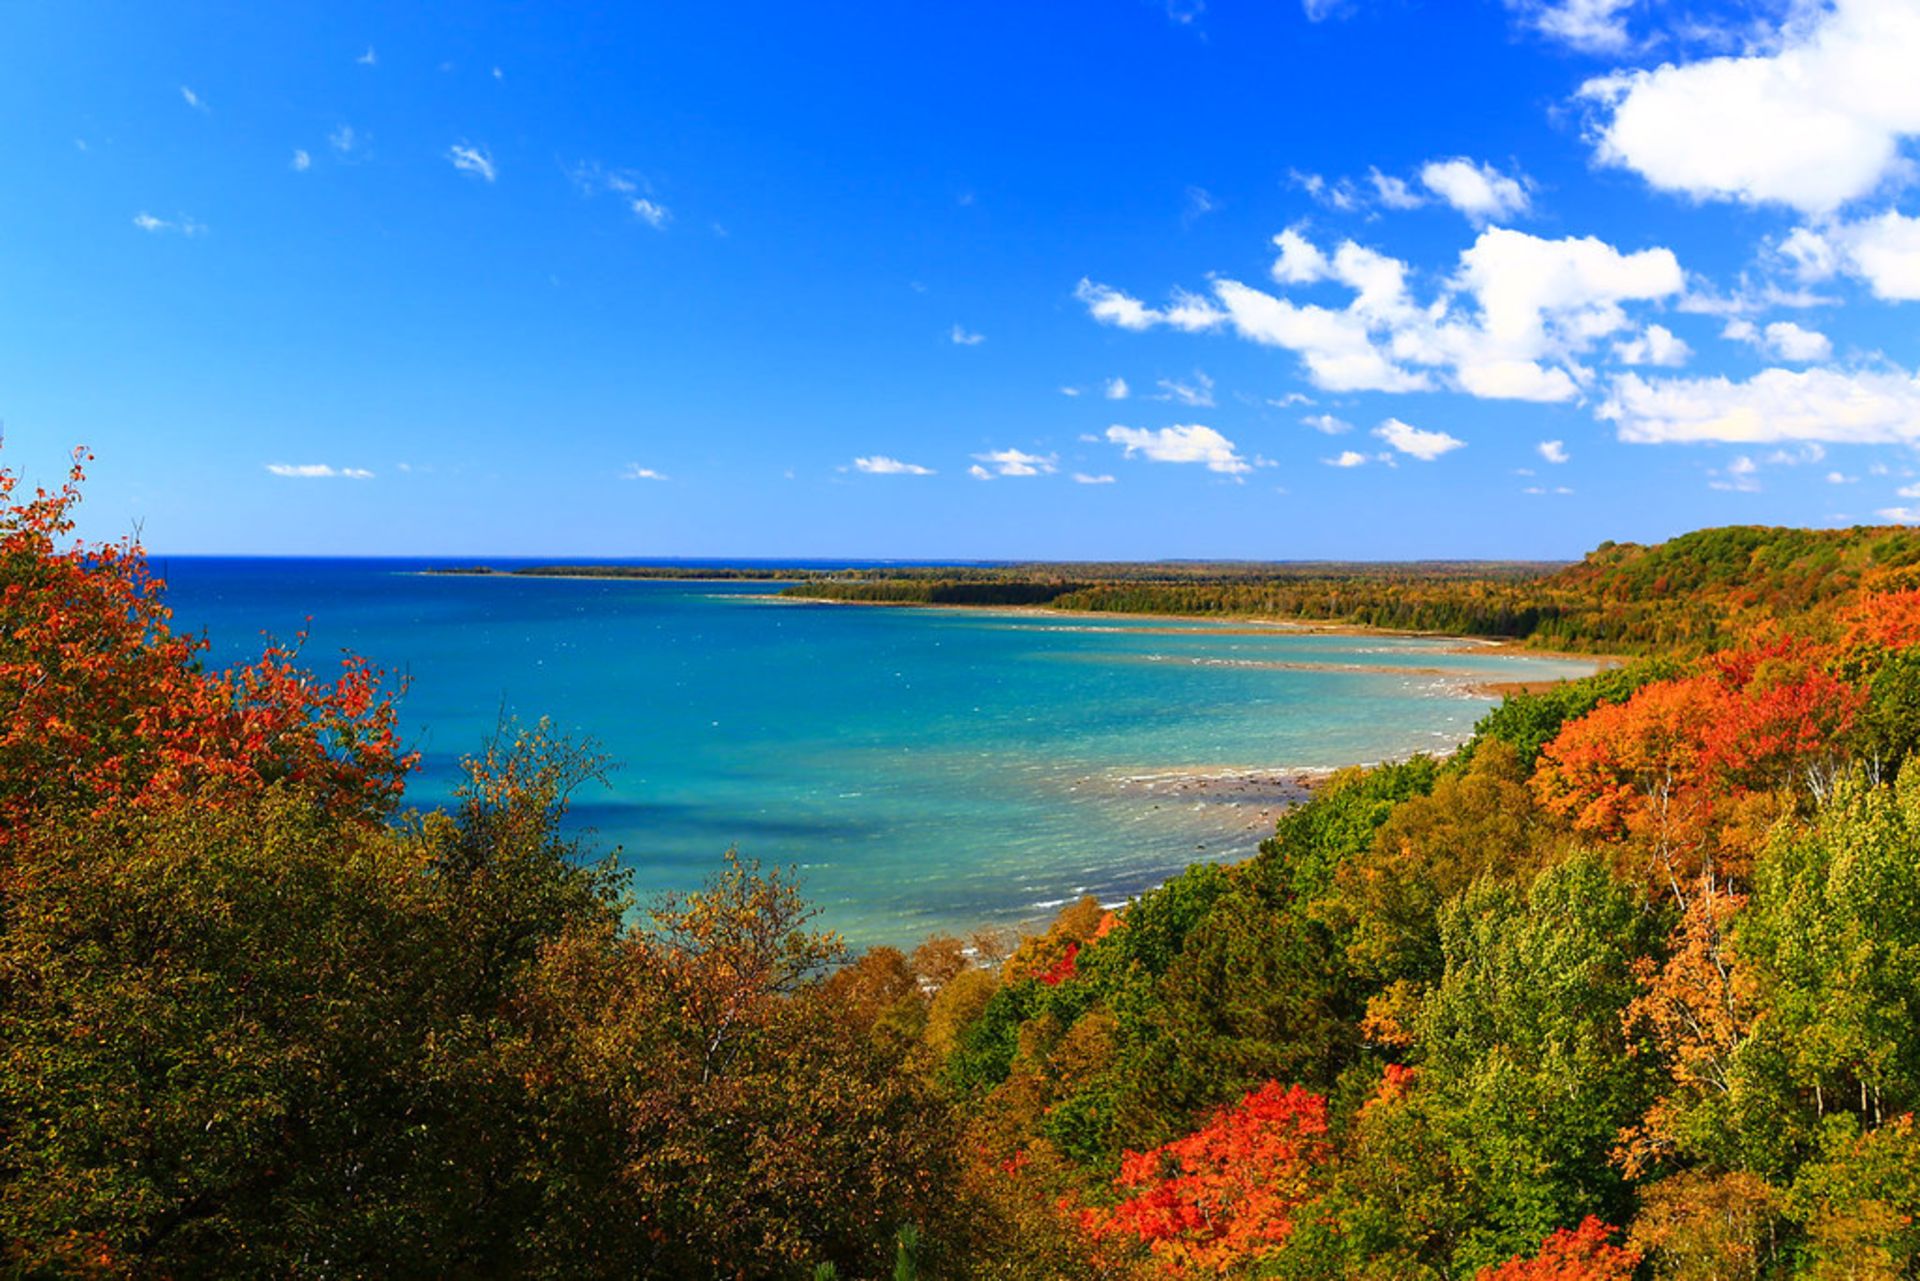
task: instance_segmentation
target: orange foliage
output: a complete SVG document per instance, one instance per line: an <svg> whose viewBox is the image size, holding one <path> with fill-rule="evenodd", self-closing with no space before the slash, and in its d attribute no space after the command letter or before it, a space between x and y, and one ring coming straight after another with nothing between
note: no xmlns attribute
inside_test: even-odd
<svg viewBox="0 0 1920 1281"><path fill-rule="evenodd" d="M1713 868L1712 832L1727 803L1769 788L1826 785L1824 770L1839 760L1839 745L1865 702L1864 693L1827 670L1833 653L1799 640L1761 635L1743 647L1712 656L1701 675L1649 684L1624 703L1605 704L1565 726L1543 752L1532 783L1540 803L1585 835L1646 849L1652 873L1683 903L1686 885Z"/></svg>
<svg viewBox="0 0 1920 1281"><path fill-rule="evenodd" d="M1629 1281L1642 1257L1637 1252L1610 1244L1616 1230L1590 1215L1576 1229L1555 1231L1543 1244L1539 1253L1531 1257L1517 1257L1496 1267L1483 1268L1476 1275L1476 1281Z"/></svg>
<svg viewBox="0 0 1920 1281"><path fill-rule="evenodd" d="M210 674L197 666L206 642L176 635L140 548L133 541L90 545L70 541L85 456L77 452L67 484L17 500L18 475L0 469L0 846L50 806L74 806L96 813L121 804L145 809L187 792L204 801L282 780L311 790L330 808L376 812L396 799L414 758L398 746L393 704L380 692L378 674L360 659L346 658L336 682L321 682L295 666L295 648L273 645L256 664Z"/></svg>
<svg viewBox="0 0 1920 1281"><path fill-rule="evenodd" d="M1085 1210L1082 1223L1095 1238L1147 1243L1166 1275L1181 1275L1192 1269L1223 1271L1269 1254L1285 1242L1292 1229L1294 1212L1311 1194L1315 1169L1329 1160L1326 1100L1297 1086L1286 1088L1272 1081L1218 1114L1199 1132L1148 1151L1126 1153L1116 1185L1133 1193L1113 1208Z"/></svg>

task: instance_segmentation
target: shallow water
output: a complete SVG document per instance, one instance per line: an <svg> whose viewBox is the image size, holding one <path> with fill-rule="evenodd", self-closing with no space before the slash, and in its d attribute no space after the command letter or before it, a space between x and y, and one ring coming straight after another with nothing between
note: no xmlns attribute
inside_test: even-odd
<svg viewBox="0 0 1920 1281"><path fill-rule="evenodd" d="M402 724L425 761L410 793L421 804L445 795L457 757L480 743L504 713L594 737L621 765L610 786L581 796L575 813L603 845L619 845L642 893L695 885L730 844L763 862L796 865L828 922L857 943L910 943L933 931L1032 919L1082 892L1117 901L1202 858L1244 857L1271 824L1274 790L1187 787L1184 775L1228 771L1288 774L1453 747L1492 703L1474 684L1586 674L1592 663L1507 654L1441 640L1313 634L1194 622L802 604L771 599L779 585L420 575L427 562L175 558L159 562L179 625L209 634L216 663L257 655L263 631L285 638L307 627L307 661L321 668L345 648L409 677Z"/></svg>

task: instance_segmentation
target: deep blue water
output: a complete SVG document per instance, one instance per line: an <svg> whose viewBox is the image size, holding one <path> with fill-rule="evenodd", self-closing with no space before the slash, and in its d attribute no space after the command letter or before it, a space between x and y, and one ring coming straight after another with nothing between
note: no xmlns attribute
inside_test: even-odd
<svg viewBox="0 0 1920 1281"><path fill-rule="evenodd" d="M1032 919L1081 892L1116 901L1199 859L1245 855L1272 817L1180 786L1179 776L1216 770L1311 770L1453 746L1491 703L1472 682L1584 674L1591 664L1483 651L1438 640L1340 636L1174 621L855 607L773 601L778 584L565 580L420 574L447 561L157 558L179 626L208 634L216 664L257 656L265 632L285 639L306 628L308 662L325 668L348 649L408 678L402 725L425 759L411 794L421 804L445 795L458 756L478 746L503 716L549 717L567 732L594 738L620 764L611 786L582 795L575 813L603 845L618 845L642 892L694 886L730 844L767 863L796 865L827 920L856 943L911 942L932 931Z"/></svg>

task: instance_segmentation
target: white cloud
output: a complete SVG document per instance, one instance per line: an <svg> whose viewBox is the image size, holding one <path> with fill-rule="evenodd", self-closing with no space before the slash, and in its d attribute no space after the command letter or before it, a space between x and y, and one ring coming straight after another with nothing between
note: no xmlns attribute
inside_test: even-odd
<svg viewBox="0 0 1920 1281"><path fill-rule="evenodd" d="M1464 447L1467 443L1444 432L1424 430L1414 427L1396 418L1389 418L1374 430L1373 434L1383 440L1394 450L1421 460L1431 462L1448 452Z"/></svg>
<svg viewBox="0 0 1920 1281"><path fill-rule="evenodd" d="M1078 387L1070 386L1063 386L1058 389L1061 395L1071 398L1077 398L1082 394L1082 390Z"/></svg>
<svg viewBox="0 0 1920 1281"><path fill-rule="evenodd" d="M368 46L363 54L357 57L355 61L358 65L370 67L377 65L377 54L373 46Z"/></svg>
<svg viewBox="0 0 1920 1281"><path fill-rule="evenodd" d="M1077 293L1096 320L1135 331L1162 325L1197 332L1226 327L1249 341L1294 351L1314 385L1329 391L1415 391L1446 385L1481 398L1553 402L1574 399L1591 375L1577 360L1600 340L1633 325L1622 304L1656 301L1678 295L1686 284L1678 260L1664 247L1625 253L1593 237L1550 240L1507 229L1488 228L1460 255L1458 268L1431 303L1417 303L1408 289L1409 264L1347 240L1329 257L1294 228L1276 237L1275 278L1300 285L1335 280L1353 292L1344 308L1303 304L1224 277L1213 281L1214 301L1178 293L1172 306L1159 310L1108 286L1082 281Z"/></svg>
<svg viewBox="0 0 1920 1281"><path fill-rule="evenodd" d="M1310 284L1329 278L1331 271L1330 265L1323 253L1296 228L1290 228L1272 237L1272 243L1280 251L1269 271L1272 277L1279 284Z"/></svg>
<svg viewBox="0 0 1920 1281"><path fill-rule="evenodd" d="M1015 448L972 455L979 463L991 464L995 475L1010 477L1022 477L1053 473L1056 469L1056 458L1025 453ZM973 471L978 474L982 469L976 466Z"/></svg>
<svg viewBox="0 0 1920 1281"><path fill-rule="evenodd" d="M1203 372L1196 370L1192 384L1164 378L1157 381L1162 393L1154 399L1169 400L1191 407L1213 407L1215 403L1213 393L1214 381Z"/></svg>
<svg viewBox="0 0 1920 1281"><path fill-rule="evenodd" d="M1758 465L1749 456L1741 455L1732 460L1724 470L1709 470L1709 487L1717 490L1739 492L1759 492L1762 488L1758 479Z"/></svg>
<svg viewBox="0 0 1920 1281"><path fill-rule="evenodd" d="M1899 370L1849 371L1827 368L1800 370L1770 368L1741 383L1720 377L1647 381L1632 372L1616 378L1598 416L1616 423L1620 439L1632 443L1708 442L1765 443L1806 440L1830 443L1920 443L1920 380Z"/></svg>
<svg viewBox="0 0 1920 1281"><path fill-rule="evenodd" d="M1350 468L1362 466L1369 461L1365 454L1351 450L1345 450L1335 457L1321 460L1327 465L1340 468Z"/></svg>
<svg viewBox="0 0 1920 1281"><path fill-rule="evenodd" d="M965 346L975 346L984 342L986 337L982 334L966 330L960 324L954 324L951 329L949 337L953 344Z"/></svg>
<svg viewBox="0 0 1920 1281"><path fill-rule="evenodd" d="M652 468L642 466L638 464L631 464L620 473L620 478L626 480L644 480L665 481L669 479L667 475Z"/></svg>
<svg viewBox="0 0 1920 1281"><path fill-rule="evenodd" d="M1412 189L1405 179L1382 173L1377 167L1369 170L1369 180L1374 189L1377 202L1387 208L1403 211L1422 207L1426 201ZM1433 184L1428 182L1429 189L1433 189Z"/></svg>
<svg viewBox="0 0 1920 1281"><path fill-rule="evenodd" d="M350 467L338 468L325 464L299 464L271 463L264 466L270 474L279 477L305 479L371 479L375 474L367 469Z"/></svg>
<svg viewBox="0 0 1920 1281"><path fill-rule="evenodd" d="M1490 165L1475 162L1464 157L1426 163L1420 173L1420 180L1427 189L1477 224L1524 214L1530 207L1528 191L1521 180L1505 175Z"/></svg>
<svg viewBox="0 0 1920 1281"><path fill-rule="evenodd" d="M304 172L310 169L312 161L309 152L303 149L295 149L289 166L296 172Z"/></svg>
<svg viewBox="0 0 1920 1281"><path fill-rule="evenodd" d="M190 87L182 85L179 90L184 102L192 109L205 112L209 109L199 95Z"/></svg>
<svg viewBox="0 0 1920 1281"><path fill-rule="evenodd" d="M979 480L993 480L993 473L977 463L969 467L968 474L972 477Z"/></svg>
<svg viewBox="0 0 1920 1281"><path fill-rule="evenodd" d="M361 141L352 126L343 124L329 134L328 145L336 152L343 155L351 153Z"/></svg>
<svg viewBox="0 0 1920 1281"><path fill-rule="evenodd" d="M1825 479L1828 484L1838 485L1858 483L1859 477L1847 475L1838 470L1827 473Z"/></svg>
<svg viewBox="0 0 1920 1281"><path fill-rule="evenodd" d="M1748 343L1781 360L1797 363L1808 363L1825 360L1832 355L1832 344L1825 334L1786 321L1774 322L1762 328L1742 318L1728 322L1721 335L1727 339Z"/></svg>
<svg viewBox="0 0 1920 1281"><path fill-rule="evenodd" d="M854 468L862 473L878 475L903 475L926 476L935 474L933 470L919 465L905 462L883 455L856 457L853 462Z"/></svg>
<svg viewBox="0 0 1920 1281"><path fill-rule="evenodd" d="M484 148L461 143L448 148L447 158L457 170L471 174L489 183L493 183L497 175L496 168L489 151Z"/></svg>
<svg viewBox="0 0 1920 1281"><path fill-rule="evenodd" d="M1875 513L1885 519L1903 524L1920 523L1920 508L1905 506L1896 506L1880 509Z"/></svg>
<svg viewBox="0 0 1920 1281"><path fill-rule="evenodd" d="M1650 323L1639 337L1616 343L1613 350L1616 359L1627 365L1649 365L1663 367L1677 367L1684 364L1693 354L1690 346L1664 326Z"/></svg>
<svg viewBox="0 0 1920 1281"><path fill-rule="evenodd" d="M1364 203L1360 194L1350 180L1344 178L1332 183L1321 175L1290 169L1288 176L1290 182L1304 190L1317 202L1339 211L1350 212L1360 207Z"/></svg>
<svg viewBox="0 0 1920 1281"><path fill-rule="evenodd" d="M1888 301L1920 301L1920 217L1907 217L1890 208L1879 215L1848 222L1833 222L1819 230L1807 227L1796 228L1776 247L1802 281L1822 281L1842 272L1865 282L1876 297Z"/></svg>
<svg viewBox="0 0 1920 1281"><path fill-rule="evenodd" d="M1610 53L1622 50L1629 44L1625 16L1636 0L1506 0L1508 9L1518 12L1527 24L1546 36L1585 52Z"/></svg>
<svg viewBox="0 0 1920 1281"><path fill-rule="evenodd" d="M1131 392L1129 386L1123 377L1116 377L1107 381L1104 392L1105 397L1110 400L1126 400Z"/></svg>
<svg viewBox="0 0 1920 1281"><path fill-rule="evenodd" d="M1319 414L1300 419L1302 423L1323 434L1330 435L1342 434L1352 430L1352 424L1330 414Z"/></svg>
<svg viewBox="0 0 1920 1281"><path fill-rule="evenodd" d="M1549 440L1540 442L1537 446L1537 451L1542 458L1549 463L1556 464L1564 464L1570 461L1570 456L1562 440Z"/></svg>
<svg viewBox="0 0 1920 1281"><path fill-rule="evenodd" d="M1115 483L1115 477L1109 474L1092 474L1076 472L1071 476L1075 483L1085 485L1106 485Z"/></svg>
<svg viewBox="0 0 1920 1281"><path fill-rule="evenodd" d="M1319 22L1342 13L1346 8L1347 0L1302 0L1303 13L1310 22Z"/></svg>
<svg viewBox="0 0 1920 1281"><path fill-rule="evenodd" d="M132 222L137 228L150 234L170 232L190 237L204 233L207 229L205 225L189 217L180 217L174 220L161 219L142 210L133 217Z"/></svg>
<svg viewBox="0 0 1920 1281"><path fill-rule="evenodd" d="M671 218L671 213L666 207L650 199L642 197L635 197L629 201L629 209L635 216L655 229L663 229Z"/></svg>
<svg viewBox="0 0 1920 1281"><path fill-rule="evenodd" d="M1793 5L1783 28L1747 53L1609 75L1586 83L1580 93L1600 108L1596 151L1601 162L1631 169L1657 187L1701 198L1785 204L1810 213L1826 213L1872 192L1904 167L1900 142L1920 129L1920 8L1910 0L1834 0L1831 6Z"/></svg>
<svg viewBox="0 0 1920 1281"><path fill-rule="evenodd" d="M1209 471L1238 476L1251 470L1251 465L1239 457L1232 442L1210 427L1195 424L1173 426L1155 430L1112 425L1106 432L1107 440L1123 446L1127 458L1137 453L1154 462L1204 464Z"/></svg>

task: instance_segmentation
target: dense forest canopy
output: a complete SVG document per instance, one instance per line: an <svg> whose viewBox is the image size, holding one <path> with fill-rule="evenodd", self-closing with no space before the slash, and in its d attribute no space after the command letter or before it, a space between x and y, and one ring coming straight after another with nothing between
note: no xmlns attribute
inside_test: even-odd
<svg viewBox="0 0 1920 1281"><path fill-rule="evenodd" d="M1653 650L1644 660L1500 704L1458 753L1343 772L1286 815L1250 862L1197 866L1121 909L1074 903L1043 933L845 952L788 876L719 850L707 885L651 904L631 902L617 867L566 836L567 798L606 766L591 749L511 725L478 749L450 806L410 810L389 685L354 659L322 679L289 648L222 672L177 632L137 546L74 543L70 485L26 496L0 471L0 1266L12 1276L1098 1277L1731 1278L1913 1276L1920 1258L1920 764L1920 542L1903 531L1708 530L1655 547L1604 546L1577 566L1496 577L1448 571L1082 584L1055 600L1259 604L1461 617L1539 610L1522 633Z"/></svg>

